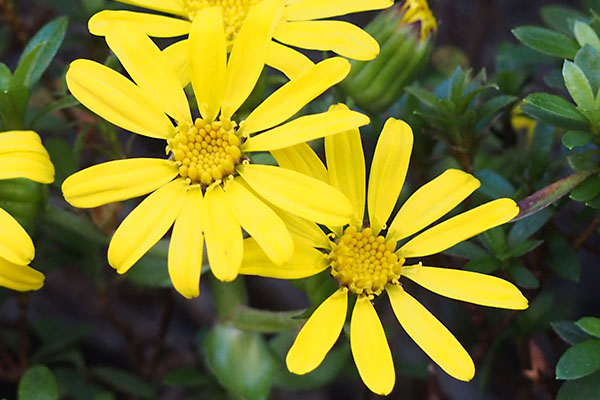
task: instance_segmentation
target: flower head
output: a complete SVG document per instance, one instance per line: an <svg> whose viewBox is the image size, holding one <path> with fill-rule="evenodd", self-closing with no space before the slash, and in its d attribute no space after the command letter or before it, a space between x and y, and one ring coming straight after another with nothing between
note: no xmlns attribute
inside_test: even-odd
<svg viewBox="0 0 600 400"><path fill-rule="evenodd" d="M327 168L305 144L273 153L281 166L303 171L330 183L346 194L353 204L353 216L349 225L329 226L331 233L327 236L319 227L291 216L286 218L297 244L292 261L282 266L277 266L267 260L250 238L240 273L292 279L310 276L329 268L331 276L337 281L340 288L319 306L300 331L286 358L288 369L297 374L308 373L317 367L337 340L346 320L349 294L357 296L350 323L350 340L353 357L361 377L370 390L379 394L389 394L394 387L395 375L392 357L383 328L371 302L376 297L387 293L396 317L409 336L447 373L460 380L470 380L474 375L474 365L469 355L449 331L424 307L403 289L402 280L407 278L432 291L444 296L481 305L511 309L527 309L527 301L513 284L496 277L460 270L423 266L420 262L406 266L406 259L413 259L435 254L491 228L509 221L518 213L518 206L510 199L495 200L450 218L432 227L428 227L453 209L479 187L479 181L470 174L454 169L448 170L419 189L404 203L389 225L388 221L396 203L404 182L412 149L413 136L410 127L405 122L390 118L384 126L374 154L366 195L365 163L358 129L324 138ZM368 222L364 222L365 196L369 215Z"/></svg>
<svg viewBox="0 0 600 400"><path fill-rule="evenodd" d="M248 97L261 73L275 21L281 10L276 1L265 0L250 11L228 59L221 7L200 9L192 24L188 48L191 65L191 80L200 115L193 119L186 95L166 57L145 34L129 27L115 25L106 36L107 42L136 84L111 69L90 60L77 60L72 63L66 77L69 89L81 103L108 121L137 134L165 140L168 159L142 158L112 161L82 170L64 181L63 190L66 200L76 207L94 207L151 193L121 224L111 240L108 251L109 264L123 274L174 225L169 252L169 272L175 288L186 297L197 296L204 240L212 271L217 278L228 282L237 276L243 253L242 228L255 239L274 263L282 264L292 256L293 242L283 222L267 202L287 211L321 223L338 224L348 220L352 206L342 193L320 181L296 172L274 166L252 164L249 155L253 152L274 150L367 124L368 117L347 109L302 116L282 125L309 102L347 75L350 67L346 59L334 58L321 62L277 90L243 120L238 120L236 112ZM332 203L324 204L319 197L323 194L332 197Z"/></svg>
<svg viewBox="0 0 600 400"><path fill-rule="evenodd" d="M297 75L310 67L311 61L304 56L287 46L324 51L330 50L349 58L361 60L373 59L379 52L379 45L371 36L358 27L348 22L325 19L358 12L388 8L393 4L393 0L336 0L330 1L310 0L290 1L278 0L282 10L277 19L274 37L277 41L270 44L267 63L292 77ZM191 23L197 19L206 8L217 6L222 8L222 19L227 45L231 48L251 10L268 0L161 0L157 1L139 0L116 0L122 2L173 15L174 17L146 13L125 11L103 11L93 16L89 22L90 33L98 35L105 35L115 23L128 23L152 37L175 37L188 34L191 28ZM176 46L168 51L175 53L181 50Z"/></svg>
<svg viewBox="0 0 600 400"><path fill-rule="evenodd" d="M426 37L432 33L436 33L438 28L437 22L426 0L407 0L401 9L404 13L402 22L409 24L420 22L421 41L425 40Z"/></svg>
<svg viewBox="0 0 600 400"><path fill-rule="evenodd" d="M29 266L34 257L35 251L34 245L30 237L17 220L6 211L0 207L0 286L20 291L36 290L42 288L44 281L44 275ZM7 131L0 133L0 179L25 178L41 183L52 183L54 179L54 167L45 148L44 147L38 134L32 131Z"/></svg>

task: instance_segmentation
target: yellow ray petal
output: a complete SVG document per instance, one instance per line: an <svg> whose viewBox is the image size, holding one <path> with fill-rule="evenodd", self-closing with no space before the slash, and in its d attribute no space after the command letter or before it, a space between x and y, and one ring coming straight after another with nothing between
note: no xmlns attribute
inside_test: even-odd
<svg viewBox="0 0 600 400"><path fill-rule="evenodd" d="M293 170L320 180L326 183L329 183L328 173L323 163L319 157L307 143L300 143L296 145L280 149L271 151L271 153L279 165L280 167Z"/></svg>
<svg viewBox="0 0 600 400"><path fill-rule="evenodd" d="M183 6L180 1L174 0L115 0L123 3L133 5L153 10L187 17L187 14Z"/></svg>
<svg viewBox="0 0 600 400"><path fill-rule="evenodd" d="M468 381L472 379L475 373L475 366L470 356L447 328L439 321L423 306L415 299L407 293L398 285L388 285L387 290L393 310L398 320L406 332L425 353L448 374L459 380Z"/></svg>
<svg viewBox="0 0 600 400"><path fill-rule="evenodd" d="M519 209L516 203L512 199L502 198L487 203L451 218L423 232L405 244L398 250L398 254L405 258L414 257L420 257L438 253L447 249L458 243L468 239L496 226L503 224L509 221L519 213Z"/></svg>
<svg viewBox="0 0 600 400"><path fill-rule="evenodd" d="M287 120L303 108L308 103L328 89L338 83L346 77L350 71L350 64L346 59L335 57L323 61L316 65L300 76L284 85L272 94L253 111L242 124L244 134L250 134L271 128Z"/></svg>
<svg viewBox="0 0 600 400"><path fill-rule="evenodd" d="M373 392L380 395L388 395L393 389L395 382L395 371L391 352L383 328L375 310L367 296L359 296L355 305L351 317L350 340L352 353L356 366L365 385Z"/></svg>
<svg viewBox="0 0 600 400"><path fill-rule="evenodd" d="M120 275L126 272L157 242L161 239L170 228L182 209L185 197L187 183L181 178L165 185L151 194L138 205L124 220L114 233L108 248L108 262Z"/></svg>
<svg viewBox="0 0 600 400"><path fill-rule="evenodd" d="M248 139L242 146L242 151L267 151L279 149L291 146L300 143L357 128L369 124L369 117L355 111L345 110L335 110L322 113L304 116L297 118L290 122L257 135Z"/></svg>
<svg viewBox="0 0 600 400"><path fill-rule="evenodd" d="M342 133L325 137L325 151L328 168L329 180L332 186L338 189L347 196L353 206L353 219L350 223L356 226L362 226L363 222L365 203L365 195L366 177L364 156L359 129L353 129ZM339 105L333 106L329 109L347 109L346 105Z"/></svg>
<svg viewBox="0 0 600 400"><path fill-rule="evenodd" d="M187 86L191 81L191 68L189 54L189 39L178 41L164 49L163 52L172 69L175 71L178 77L181 87Z"/></svg>
<svg viewBox="0 0 600 400"><path fill-rule="evenodd" d="M236 180L232 180L227 185L225 189L225 198L234 216L246 232L256 240L270 260L276 264L281 265L290 260L294 249L294 244L289 232L281 218L269 207Z"/></svg>
<svg viewBox="0 0 600 400"><path fill-rule="evenodd" d="M228 282L233 280L238 276L243 254L243 240L242 231L240 225L233 215L226 202L225 195L220 186L216 186L206 192L203 210L203 215L202 219L208 257L212 272L217 279Z"/></svg>
<svg viewBox="0 0 600 400"><path fill-rule="evenodd" d="M393 0L303 0L290 5L285 8L285 19L289 21L300 21L322 19L336 16L340 16L353 13L387 8L393 5Z"/></svg>
<svg viewBox="0 0 600 400"><path fill-rule="evenodd" d="M506 280L484 274L461 270L414 265L402 267L401 274L429 290L440 295L455 299L485 306L519 310L526 309L529 303L516 286Z"/></svg>
<svg viewBox="0 0 600 400"><path fill-rule="evenodd" d="M314 63L307 57L301 53L289 47L285 46L273 41L270 41L266 60L266 64L282 72L290 79L294 79L298 77L314 66Z"/></svg>
<svg viewBox="0 0 600 400"><path fill-rule="evenodd" d="M0 257L11 263L19 265L27 265L33 260L35 253L33 242L27 233L15 219L7 212L0 207Z"/></svg>
<svg viewBox="0 0 600 400"><path fill-rule="evenodd" d="M352 211L352 205L342 193L328 185L318 180L284 168L264 165L248 165L238 167L238 171L251 188L268 201L288 212L312 221L334 226L342 226L349 222Z"/></svg>
<svg viewBox="0 0 600 400"><path fill-rule="evenodd" d="M145 136L157 138L166 138L174 128L169 119L157 105L147 99L145 94L132 82L120 74L105 66L90 60L80 59L72 62L66 75L66 81L70 91L82 104L101 117L112 123L125 129Z"/></svg>
<svg viewBox="0 0 600 400"><path fill-rule="evenodd" d="M301 217L293 215L280 209L276 209L277 213L282 219L288 228L296 245L307 245L305 246L325 249L329 249L331 245L331 242L328 237L318 225Z"/></svg>
<svg viewBox="0 0 600 400"><path fill-rule="evenodd" d="M227 80L222 112L227 117L231 117L240 107L251 93L263 70L274 28L281 18L283 11L283 0L264 0L251 8L236 38L228 61L227 72Z"/></svg>
<svg viewBox="0 0 600 400"><path fill-rule="evenodd" d="M182 19L153 14L128 11L118 10L120 11L106 10L96 13L88 22L88 28L91 34L99 36L104 36L112 28L116 25L122 24L129 28L138 30L151 37L174 37L188 34L190 29L191 23Z"/></svg>
<svg viewBox="0 0 600 400"><path fill-rule="evenodd" d="M332 51L348 58L359 60L369 60L374 59L380 52L379 43L367 33L357 26L345 21L302 21L300 22L280 23L274 33L274 38L285 44L306 49L326 51Z"/></svg>
<svg viewBox="0 0 600 400"><path fill-rule="evenodd" d="M217 117L225 94L226 76L226 62L227 52L226 41L222 18L222 9L218 7L210 7L200 11L193 21L189 39L189 59L191 63L191 79L199 110L204 118L212 121Z"/></svg>
<svg viewBox="0 0 600 400"><path fill-rule="evenodd" d="M368 188L368 206L370 223L374 234L378 233L387 221L396 203L405 179L412 151L413 139L412 129L406 122L390 118L386 122L377 143L370 172Z"/></svg>
<svg viewBox="0 0 600 400"><path fill-rule="evenodd" d="M87 168L72 175L65 180L62 186L63 196L73 206L83 208L90 208L113 202L137 197L151 192L163 186L177 176L179 167L172 161L148 158L118 160L100 164Z"/></svg>
<svg viewBox="0 0 600 400"><path fill-rule="evenodd" d="M180 214L175 221L169 246L168 259L168 269L172 284L177 291L183 296L189 299L199 296L199 287L203 258L203 253L204 239L201 226L202 218L203 197L201 189L192 189L187 192L184 204Z"/></svg>
<svg viewBox="0 0 600 400"><path fill-rule="evenodd" d="M32 131L7 131L0 134L0 179L23 178L27 178L42 183L50 183L54 181L54 167L45 148L44 147L38 134Z"/></svg>
<svg viewBox="0 0 600 400"><path fill-rule="evenodd" d="M137 85L154 103L158 105L169 115L179 122L191 122L190 108L186 96L175 72L167 61L164 55L147 35L134 29L128 29L120 24L109 28L106 34L106 41Z"/></svg>
<svg viewBox="0 0 600 400"><path fill-rule="evenodd" d="M317 308L299 332L297 337L289 351L286 358L286 363L290 372L301 375L308 373L318 367L337 340L343 328L346 319L348 302L347 288L340 288Z"/></svg>
<svg viewBox="0 0 600 400"><path fill-rule="evenodd" d="M389 228L387 237L396 241L407 237L423 229L443 216L453 209L480 186L480 182L472 175L456 169L449 169L433 180L418 189L402 206Z"/></svg>
<svg viewBox="0 0 600 400"><path fill-rule="evenodd" d="M240 270L240 274L247 275L253 275L281 279L299 279L309 277L321 272L329 266L325 254L309 245L299 243L295 241L294 251L290 260L282 265L278 265L272 262L261 248L254 238L249 238L244 240L244 254Z"/></svg>
<svg viewBox="0 0 600 400"><path fill-rule="evenodd" d="M38 290L43 286L45 278L42 273L28 266L15 264L1 258L0 259L0 286L19 291L23 291Z"/></svg>

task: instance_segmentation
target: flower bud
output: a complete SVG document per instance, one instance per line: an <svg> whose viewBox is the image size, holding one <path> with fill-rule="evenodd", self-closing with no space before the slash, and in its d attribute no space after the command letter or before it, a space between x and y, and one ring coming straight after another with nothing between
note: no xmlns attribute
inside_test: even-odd
<svg viewBox="0 0 600 400"><path fill-rule="evenodd" d="M12 215L29 234L33 234L37 218L46 206L48 195L47 185L42 184L26 179L19 178L13 179L0 180L0 207Z"/></svg>

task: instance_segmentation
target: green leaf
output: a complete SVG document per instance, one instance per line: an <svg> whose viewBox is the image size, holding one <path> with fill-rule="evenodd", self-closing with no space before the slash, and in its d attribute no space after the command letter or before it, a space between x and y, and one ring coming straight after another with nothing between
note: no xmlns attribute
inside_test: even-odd
<svg viewBox="0 0 600 400"><path fill-rule="evenodd" d="M12 78L12 74L9 68L4 63L0 62L0 91L6 90L9 89L11 80Z"/></svg>
<svg viewBox="0 0 600 400"><path fill-rule="evenodd" d="M593 135L587 132L583 131L567 131L562 138L562 144L571 151L574 148L584 146L592 142L593 138Z"/></svg>
<svg viewBox="0 0 600 400"><path fill-rule="evenodd" d="M187 367L189 368L180 368L172 370L165 375L162 382L164 385L171 386L175 386L188 388L201 387L207 385L209 381L208 377L201 371L195 368Z"/></svg>
<svg viewBox="0 0 600 400"><path fill-rule="evenodd" d="M438 107L440 103L440 99L433 94L426 90L414 86L412 87L408 87L405 89L407 92L415 97L424 104L429 107L434 109Z"/></svg>
<svg viewBox="0 0 600 400"><path fill-rule="evenodd" d="M507 239L507 244L509 248L513 247L527 240L547 223L552 218L553 214L552 210L546 209L525 218L524 218L514 224L509 232Z"/></svg>
<svg viewBox="0 0 600 400"><path fill-rule="evenodd" d="M572 345L582 342L591 338L591 336L581 330L574 322L570 321L558 321L556 322L552 322L551 325L556 334L563 340L568 343Z"/></svg>
<svg viewBox="0 0 600 400"><path fill-rule="evenodd" d="M573 59L579 47L576 41L563 34L544 28L532 26L523 26L512 30L514 36L527 46L542 53L565 59Z"/></svg>
<svg viewBox="0 0 600 400"><path fill-rule="evenodd" d="M586 317L579 319L576 323L577 326L587 333L596 337L596 338L600 338L600 318L590 317Z"/></svg>
<svg viewBox="0 0 600 400"><path fill-rule="evenodd" d="M77 171L77 158L74 153L70 144L66 140L55 138L53 138L45 141L45 146L49 154L55 169L55 181L53 182L53 186L60 187L65 179L72 174Z"/></svg>
<svg viewBox="0 0 600 400"><path fill-rule="evenodd" d="M577 109L572 103L558 96L545 93L534 93L525 98L525 103L521 107L522 111L527 114L550 124L566 128L575 129L586 130L588 126L588 121Z"/></svg>
<svg viewBox="0 0 600 400"><path fill-rule="evenodd" d="M585 172L595 170L598 166L598 152L595 150L589 150L589 151L573 153L567 157L567 161L569 165L574 171L579 172Z"/></svg>
<svg viewBox="0 0 600 400"><path fill-rule="evenodd" d="M594 198L600 194L600 175L596 174L589 177L572 191L569 196L572 200L580 202L586 202Z"/></svg>
<svg viewBox="0 0 600 400"><path fill-rule="evenodd" d="M479 107L478 111L479 119L476 127L476 131L480 131L484 129L491 121L494 116L505 108L514 103L518 98L514 96L505 95L501 95L492 98L486 101Z"/></svg>
<svg viewBox="0 0 600 400"><path fill-rule="evenodd" d="M564 353L559 360L556 367L556 379L571 380L581 378L600 370L600 340L593 339L589 339L573 346Z"/></svg>
<svg viewBox="0 0 600 400"><path fill-rule="evenodd" d="M532 272L528 269L521 265L517 264L509 267L508 271L511 276L517 284L519 286L524 288L535 289L539 287L539 281Z"/></svg>
<svg viewBox="0 0 600 400"><path fill-rule="evenodd" d="M95 367L90 369L90 373L99 380L111 387L123 393L139 397L145 399L156 399L157 397L156 393L152 386L135 375L127 371L110 367Z"/></svg>
<svg viewBox="0 0 600 400"><path fill-rule="evenodd" d="M20 380L18 388L18 400L58 400L58 386L55 377L48 367L41 364L29 368Z"/></svg>
<svg viewBox="0 0 600 400"><path fill-rule="evenodd" d="M600 374L596 373L580 379L568 381L562 385L557 395L556 400L589 400L596 399L600 390Z"/></svg>
<svg viewBox="0 0 600 400"><path fill-rule="evenodd" d="M504 253L506 249L506 237L505 232L503 226L499 226L488 230L483 233L484 238L496 255L500 255Z"/></svg>
<svg viewBox="0 0 600 400"><path fill-rule="evenodd" d="M576 251L568 240L562 236L555 233L552 233L547 239L548 246L550 253L548 260L549 267L558 275L564 278L575 282L579 282L581 267L579 259Z"/></svg>
<svg viewBox="0 0 600 400"><path fill-rule="evenodd" d="M583 109L588 110L593 110L594 108L595 98L590 83L582 70L573 62L566 60L563 65L563 76L567 88L571 96L577 105Z"/></svg>
<svg viewBox="0 0 600 400"><path fill-rule="evenodd" d="M0 91L0 118L2 121L4 130L19 130L24 129L24 120L23 122L26 107L29 99L29 90L24 86L11 87L9 90Z"/></svg>
<svg viewBox="0 0 600 400"><path fill-rule="evenodd" d="M488 255L470 260L464 267L464 269L469 271L483 273L488 274L493 272L500 268L502 264L497 258Z"/></svg>
<svg viewBox="0 0 600 400"><path fill-rule="evenodd" d="M509 254L510 258L517 258L522 256L532 251L543 243L543 240L528 240L517 244L513 247L509 248Z"/></svg>
<svg viewBox="0 0 600 400"><path fill-rule="evenodd" d="M580 50L578 52L575 58L575 64L583 71L591 86L593 93L597 93L600 88L600 54L594 47L587 45Z"/></svg>
<svg viewBox="0 0 600 400"><path fill-rule="evenodd" d="M249 400L266 400L270 393L273 380L274 366L274 361L267 345L261 335L256 333L243 331L223 325L216 325L206 338L204 346L208 364L220 383L231 391Z"/></svg>
<svg viewBox="0 0 600 400"><path fill-rule="evenodd" d="M501 175L491 170L485 169L483 170L476 171L474 175L481 181L480 191L491 198L511 197L515 194L515 189L510 182L509 182Z"/></svg>
<svg viewBox="0 0 600 400"><path fill-rule="evenodd" d="M60 17L50 22L40 29L27 45L24 50L20 61L15 72L15 79L17 84L22 84L30 89L38 81L43 73L47 68L58 50L64 38L68 24L68 19L65 17Z"/></svg>
<svg viewBox="0 0 600 400"><path fill-rule="evenodd" d="M584 18L582 14L579 11L572 8L558 5L551 5L540 8L540 14L544 24L553 29L569 35L572 35L570 20L576 20Z"/></svg>
<svg viewBox="0 0 600 400"><path fill-rule="evenodd" d="M600 51L600 39L594 30L587 24L581 21L576 21L574 25L574 33L577 41L581 47L589 45Z"/></svg>
<svg viewBox="0 0 600 400"><path fill-rule="evenodd" d="M79 105L79 101L72 96L68 95L56 101L50 102L43 107L38 111L34 117L32 117L28 125L34 127L35 125L40 119L48 114L62 109L69 108Z"/></svg>
<svg viewBox="0 0 600 400"><path fill-rule="evenodd" d="M469 259L481 258L489 255L486 250L475 244L469 241L458 243L458 244L444 251L443 250L443 254Z"/></svg>

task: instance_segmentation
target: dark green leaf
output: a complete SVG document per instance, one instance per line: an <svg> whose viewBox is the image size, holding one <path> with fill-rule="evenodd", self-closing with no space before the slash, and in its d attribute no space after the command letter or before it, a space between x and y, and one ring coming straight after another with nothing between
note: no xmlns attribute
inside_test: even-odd
<svg viewBox="0 0 600 400"><path fill-rule="evenodd" d="M416 87L407 87L405 90L410 94L417 98L420 101L427 106L431 108L437 108L440 103L440 99L430 92L420 88Z"/></svg>
<svg viewBox="0 0 600 400"><path fill-rule="evenodd" d="M512 265L508 271L518 286L525 288L535 289L539 287L539 281L532 272L528 269L521 265Z"/></svg>
<svg viewBox="0 0 600 400"><path fill-rule="evenodd" d="M582 172L594 170L598 167L598 153L595 149L583 152L573 153L567 157L568 164L574 171L578 172Z"/></svg>
<svg viewBox="0 0 600 400"><path fill-rule="evenodd" d="M593 139L593 135L587 132L583 131L567 131L562 138L562 144L571 151L574 148L584 146L592 142Z"/></svg>
<svg viewBox="0 0 600 400"><path fill-rule="evenodd" d="M66 178L77 170L77 159L69 143L62 139L54 138L49 140L45 141L45 146L55 167L55 180L53 184L55 186L60 187Z"/></svg>
<svg viewBox="0 0 600 400"><path fill-rule="evenodd" d="M526 102L521 107L522 111L527 114L550 124L566 128L585 130L588 126L588 121L577 109L574 104L558 96L545 93L535 93L530 95L524 100Z"/></svg>
<svg viewBox="0 0 600 400"><path fill-rule="evenodd" d="M484 102L478 110L478 115L479 121L478 121L476 130L479 131L484 129L490 122L494 116L502 110L515 102L519 99L514 96L505 95L501 95L492 98Z"/></svg>
<svg viewBox="0 0 600 400"><path fill-rule="evenodd" d="M600 88L600 55L596 49L589 45L586 45L579 50L575 58L575 63L585 74L591 86L593 93L596 94Z"/></svg>
<svg viewBox="0 0 600 400"><path fill-rule="evenodd" d="M36 123L41 118L50 113L63 109L73 107L79 105L79 101L72 96L68 95L58 100L50 102L40 109L34 117L33 116L28 125L34 127Z"/></svg>
<svg viewBox="0 0 600 400"><path fill-rule="evenodd" d="M515 189L510 182L501 175L491 170L486 169L477 171L473 174L481 181L480 191L491 198L510 197L514 196Z"/></svg>
<svg viewBox="0 0 600 400"><path fill-rule="evenodd" d="M509 254L510 258L517 258L522 256L532 251L536 248L543 243L543 240L528 240L519 243L509 249Z"/></svg>
<svg viewBox="0 0 600 400"><path fill-rule="evenodd" d="M4 130L17 130L24 129L24 120L23 122L26 107L29 99L29 90L24 86L14 86L7 90L0 91L0 119L2 120Z"/></svg>
<svg viewBox="0 0 600 400"><path fill-rule="evenodd" d="M485 257L489 255L486 250L475 244L469 241L458 243L458 244L442 252L452 256L459 257L469 259L473 259Z"/></svg>
<svg viewBox="0 0 600 400"><path fill-rule="evenodd" d="M586 202L596 197L600 192L600 175L596 174L589 177L572 191L569 196L572 200L580 202Z"/></svg>
<svg viewBox="0 0 600 400"><path fill-rule="evenodd" d="M559 360L556 367L556 378L559 379L569 380L578 379L600 370L600 340L593 339L589 339L573 346L564 353Z"/></svg>
<svg viewBox="0 0 600 400"><path fill-rule="evenodd" d="M18 391L18 400L58 400L58 388L56 380L49 368L42 364L31 367L27 370L19 382Z"/></svg>
<svg viewBox="0 0 600 400"><path fill-rule="evenodd" d="M570 321L558 321L556 322L552 322L551 325L553 329L560 338L566 342L572 345L582 342L591 338L591 336L582 331L574 322Z"/></svg>
<svg viewBox="0 0 600 400"><path fill-rule="evenodd" d="M593 400L597 399L600 392L600 374L596 373L580 379L568 381L562 385L557 395L556 400Z"/></svg>
<svg viewBox="0 0 600 400"><path fill-rule="evenodd" d="M500 255L504 253L506 249L506 235L503 226L499 226L492 229L490 229L484 232L483 235L484 238L496 255Z"/></svg>
<svg viewBox="0 0 600 400"><path fill-rule="evenodd" d="M8 90L10 86L10 83L12 78L12 74L9 68L4 63L0 62L0 91Z"/></svg>
<svg viewBox="0 0 600 400"><path fill-rule="evenodd" d="M579 258L576 251L567 239L557 234L552 234L547 240L550 252L550 256L548 259L549 267L558 275L564 278L575 282L579 282L580 272L581 268Z"/></svg>
<svg viewBox="0 0 600 400"><path fill-rule="evenodd" d="M540 14L544 23L549 27L555 30L560 31L568 35L572 34L570 23L570 20L584 19L584 16L579 11L572 8L559 5L551 5L540 8Z"/></svg>
<svg viewBox="0 0 600 400"><path fill-rule="evenodd" d="M579 319L576 323L577 326L587 333L596 337L600 339L600 318L590 317L586 317Z"/></svg>
<svg viewBox="0 0 600 400"><path fill-rule="evenodd" d="M165 385L172 386L184 387L188 388L199 387L206 385L209 381L208 377L199 370L195 368L179 368L169 372L163 379L162 383Z"/></svg>
<svg viewBox="0 0 600 400"><path fill-rule="evenodd" d="M513 247L528 239L547 223L553 215L552 211L548 209L545 209L539 212L521 220L515 223L509 232L507 240L507 244L509 248Z"/></svg>
<svg viewBox="0 0 600 400"><path fill-rule="evenodd" d="M470 271L488 274L493 272L500 268L502 264L497 258L490 256L482 256L484 257L476 258L471 260L465 265L464 269Z"/></svg>
<svg viewBox="0 0 600 400"><path fill-rule="evenodd" d="M209 366L221 384L231 391L249 400L266 400L270 393L273 380L274 366L274 360L262 336L256 333L242 331L234 328L221 325L216 325L205 340L205 352Z"/></svg>
<svg viewBox="0 0 600 400"><path fill-rule="evenodd" d="M156 393L152 386L135 375L127 371L110 367L95 367L90 369L90 373L99 380L113 388L123 393L139 397L145 399L156 399L157 397Z"/></svg>
<svg viewBox="0 0 600 400"><path fill-rule="evenodd" d="M532 26L523 26L512 30L512 33L524 44L533 49L545 54L556 56L560 58L572 60L579 49L579 46L575 40L563 34L544 28Z"/></svg>

